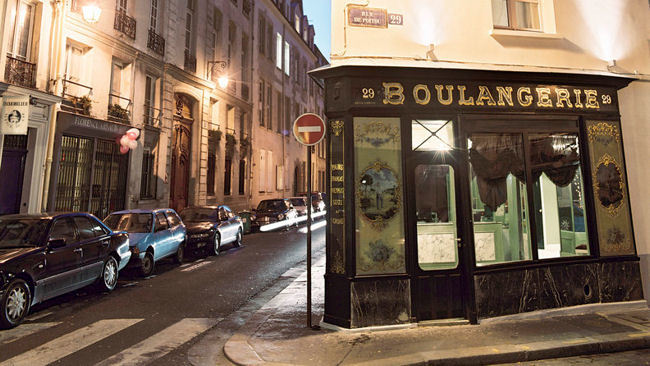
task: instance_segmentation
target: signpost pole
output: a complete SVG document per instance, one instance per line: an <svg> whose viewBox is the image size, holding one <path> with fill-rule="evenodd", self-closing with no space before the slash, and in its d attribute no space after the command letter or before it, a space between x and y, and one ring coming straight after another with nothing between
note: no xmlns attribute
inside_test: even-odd
<svg viewBox="0 0 650 366"><path fill-rule="evenodd" d="M311 164L312 146L307 146L307 175L308 179L307 184L307 193L308 197L307 212L307 327L312 328L312 315L311 302L312 298L311 293L311 258L312 236L312 232L311 228L312 222L312 173Z"/></svg>

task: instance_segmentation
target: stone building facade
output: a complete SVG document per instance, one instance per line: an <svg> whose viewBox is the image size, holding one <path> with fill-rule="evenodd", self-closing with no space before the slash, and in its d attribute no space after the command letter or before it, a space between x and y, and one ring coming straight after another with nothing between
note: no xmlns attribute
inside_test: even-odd
<svg viewBox="0 0 650 366"><path fill-rule="evenodd" d="M7 213L16 211L71 210L87 211L102 217L115 210L129 208L171 207L179 209L185 206L224 203L237 210L252 208L260 198L288 196L293 186L303 187L302 175L288 174L288 170L306 159L306 149L297 146L285 128L302 112L323 113L322 86L306 76L307 71L327 62L313 43L314 30L302 13L300 1L286 2L238 0L154 0L140 1L118 0L45 2L26 0L10 0L2 5L2 51L8 56L0 61L0 67L7 70L1 90L6 94L24 93L32 96L34 122L30 122L30 134L18 150L30 153L7 164L22 164L27 174L22 185L24 202L16 202ZM274 56L259 53L271 40L275 51L276 39L258 39L267 32L283 35L280 51L283 61L277 69ZM120 152L119 141L131 127L140 130L136 148ZM261 129L260 110L265 108L284 128ZM314 158L316 170L324 173L324 155L319 147ZM97 20L83 13L87 5L97 5L101 11ZM29 144L36 144L37 161L33 159ZM229 82L220 86L219 78ZM265 99L267 91L273 99Z"/></svg>

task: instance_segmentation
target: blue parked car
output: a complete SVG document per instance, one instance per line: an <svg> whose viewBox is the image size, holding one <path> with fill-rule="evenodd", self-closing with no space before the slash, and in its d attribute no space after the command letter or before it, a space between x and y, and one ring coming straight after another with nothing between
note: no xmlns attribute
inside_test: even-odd
<svg viewBox="0 0 650 366"><path fill-rule="evenodd" d="M179 216L174 210L168 208L149 210L139 209L119 211L110 214L104 221L107 226L116 231L126 231L129 236L130 247L132 255L128 266L137 268L142 276L149 276L154 272L155 262L172 255L175 262L179 263L183 261L186 237L186 228Z"/></svg>

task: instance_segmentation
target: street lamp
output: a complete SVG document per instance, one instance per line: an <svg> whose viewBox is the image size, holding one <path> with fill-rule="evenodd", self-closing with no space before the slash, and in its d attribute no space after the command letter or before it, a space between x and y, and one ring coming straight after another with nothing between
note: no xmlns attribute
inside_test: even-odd
<svg viewBox="0 0 650 366"><path fill-rule="evenodd" d="M227 76L220 76L218 79L218 85L223 89L224 89L228 86L229 80Z"/></svg>
<svg viewBox="0 0 650 366"><path fill-rule="evenodd" d="M216 80L218 84L222 89L226 88L229 82L227 75L223 75L223 71L225 70L228 65L228 61L214 60L212 61L208 61L208 67L210 71L210 79L214 81Z"/></svg>
<svg viewBox="0 0 650 366"><path fill-rule="evenodd" d="M91 24L97 23L101 14L101 8L95 3L90 3L83 6L82 7L82 11L83 17L85 21Z"/></svg>

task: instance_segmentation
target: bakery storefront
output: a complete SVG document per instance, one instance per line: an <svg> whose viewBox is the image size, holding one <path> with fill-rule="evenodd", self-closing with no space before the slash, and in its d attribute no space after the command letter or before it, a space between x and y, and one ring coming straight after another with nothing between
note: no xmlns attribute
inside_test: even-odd
<svg viewBox="0 0 650 366"><path fill-rule="evenodd" d="M60 111L58 113L54 149L54 162L50 185L50 199L48 203L48 211L76 211L89 212L102 219L111 212L124 209L126 203L128 170L130 153L121 155L117 141L125 132L133 126Z"/></svg>
<svg viewBox="0 0 650 366"><path fill-rule="evenodd" d="M429 321L461 320L476 323L482 318L574 305L638 300L643 298L638 260L634 240L616 91L629 83L629 79L591 75L409 68L340 66L313 72L326 81L326 111L329 122L327 264L325 279L325 322L351 328Z"/></svg>

